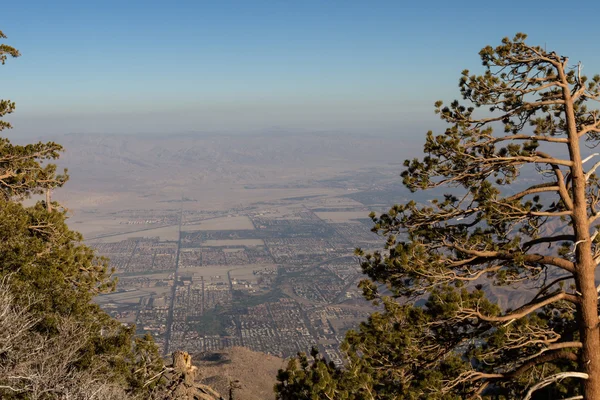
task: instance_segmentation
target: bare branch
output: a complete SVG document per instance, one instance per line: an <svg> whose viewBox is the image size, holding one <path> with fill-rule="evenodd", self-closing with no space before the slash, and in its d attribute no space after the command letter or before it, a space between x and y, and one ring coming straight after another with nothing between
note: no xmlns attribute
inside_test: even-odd
<svg viewBox="0 0 600 400"><path fill-rule="evenodd" d="M549 136L535 135L519 134L514 135L510 135L499 137L494 137L487 141L470 144L466 144L464 148L476 147L480 147L505 141L520 140L531 140L548 142L557 143L568 143L568 139L564 138L558 138Z"/></svg>
<svg viewBox="0 0 600 400"><path fill-rule="evenodd" d="M492 258L507 260L513 260L520 258L527 262L532 262L553 265L571 272L575 272L575 267L574 263L563 258L550 256L546 256L539 254L532 254L514 253L498 251L480 251L466 248L450 243L444 243L449 247L466 254L479 257Z"/></svg>
<svg viewBox="0 0 600 400"><path fill-rule="evenodd" d="M547 291L551 288L556 284L566 280L573 279L574 279L574 275L568 275L556 279L554 280L550 283L541 288L536 295L531 301L535 301L542 296L547 293Z"/></svg>
<svg viewBox="0 0 600 400"><path fill-rule="evenodd" d="M589 375L586 373L578 372L562 372L551 376L544 379L533 386L528 390L523 400L530 400L534 392L555 382L560 381L566 378L571 378L588 379Z"/></svg>
<svg viewBox="0 0 600 400"><path fill-rule="evenodd" d="M595 163L591 169L587 172L586 172L584 176L585 176L585 180L588 181L591 175L594 174L594 173L599 166L600 168L600 161L596 163Z"/></svg>
<svg viewBox="0 0 600 400"><path fill-rule="evenodd" d="M545 306L562 300L566 300L576 304L579 303L579 299L575 295L564 292L560 292L560 293L547 297L538 302L521 307L517 311L501 316L487 316L482 314L477 310L465 309L461 310L462 316L467 318L474 317L487 322L505 322L522 318L531 313Z"/></svg>
<svg viewBox="0 0 600 400"><path fill-rule="evenodd" d="M589 156L582 160L582 164L583 164L590 160L594 157L600 155L600 153L594 153L590 155Z"/></svg>
<svg viewBox="0 0 600 400"><path fill-rule="evenodd" d="M558 192L561 188L555 183L549 183L545 184L535 185L527 189L505 199L508 201L511 201L519 199L532 194L547 192L551 192L553 191ZM552 186L555 185L557 186Z"/></svg>
<svg viewBox="0 0 600 400"><path fill-rule="evenodd" d="M552 243L562 241L570 241L574 242L576 236L572 235L566 235L559 235L546 237L542 237L534 239L524 243L522 246L523 249L529 249L534 246L539 244L546 243Z"/></svg>

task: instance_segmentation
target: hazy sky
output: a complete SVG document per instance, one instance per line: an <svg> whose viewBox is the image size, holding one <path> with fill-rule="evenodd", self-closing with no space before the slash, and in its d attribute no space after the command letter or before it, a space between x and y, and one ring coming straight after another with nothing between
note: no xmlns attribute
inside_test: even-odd
<svg viewBox="0 0 600 400"><path fill-rule="evenodd" d="M600 9L596 1L579 1L576 8L566 9L564 2L489 1L378 1L244 0L146 1L118 0L38 1L20 0L1 4L0 28L9 38L5 42L18 48L23 56L0 68L0 97L17 101L17 111L10 119L17 128L10 135L81 132L145 132L299 130L346 130L356 132L393 132L422 134L422 130L438 124L431 107L435 100L459 97L457 83L461 69L479 69L478 50L486 44L498 44L501 38L522 31L528 33L532 44L545 44L576 61L581 60L590 76L600 71L600 55L597 44L598 31L593 17Z"/></svg>

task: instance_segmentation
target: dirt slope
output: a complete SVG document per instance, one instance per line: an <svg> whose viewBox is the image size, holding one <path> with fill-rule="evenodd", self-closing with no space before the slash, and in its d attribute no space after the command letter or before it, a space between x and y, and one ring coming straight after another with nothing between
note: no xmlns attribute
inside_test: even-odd
<svg viewBox="0 0 600 400"><path fill-rule="evenodd" d="M246 400L266 400L275 398L273 390L278 369L285 367L286 361L280 358L257 352L241 347L234 347L218 352L197 354L193 356L194 363L199 369L198 374L202 383L209 385L227 399L229 391L229 382L237 380L239 388L234 390L235 399Z"/></svg>

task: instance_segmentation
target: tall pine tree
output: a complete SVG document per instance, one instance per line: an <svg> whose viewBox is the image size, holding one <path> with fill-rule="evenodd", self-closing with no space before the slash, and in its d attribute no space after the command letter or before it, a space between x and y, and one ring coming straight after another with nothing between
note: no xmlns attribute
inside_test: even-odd
<svg viewBox="0 0 600 400"><path fill-rule="evenodd" d="M348 365L341 374L357 376L349 391L360 399L417 398L427 399L466 398L577 398L600 400L600 324L595 276L600 254L597 220L600 216L600 182L595 171L600 165L586 149L600 144L600 111L594 107L600 99L600 76L585 77L581 64L572 64L568 58L527 43L525 34L517 34L513 39L505 38L498 47L487 46L479 53L485 70L480 76L463 70L459 83L464 104L457 100L447 106L436 102L436 111L449 127L441 134L427 133L423 159L406 160L403 182L412 191L444 188L448 194L425 205L412 202L395 206L380 216L372 215L375 230L388 239L384 250L364 255L363 270L371 279L362 285L368 299L381 299L386 307L346 338ZM481 283L510 287L511 308L502 307L487 299ZM277 390L296 382L293 369L283 376ZM405 301L424 297L429 299L424 307L414 307ZM389 297L379 295L380 284L387 285Z"/></svg>

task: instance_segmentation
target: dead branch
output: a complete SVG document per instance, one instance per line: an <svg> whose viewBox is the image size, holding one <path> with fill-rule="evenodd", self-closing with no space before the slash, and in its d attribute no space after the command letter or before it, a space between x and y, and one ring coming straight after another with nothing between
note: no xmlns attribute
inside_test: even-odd
<svg viewBox="0 0 600 400"><path fill-rule="evenodd" d="M534 392L555 382L560 381L566 378L570 378L589 379L589 374L585 373L570 371L572 372L564 372L556 374L546 378L534 385L529 389L525 395L524 400L530 400Z"/></svg>

